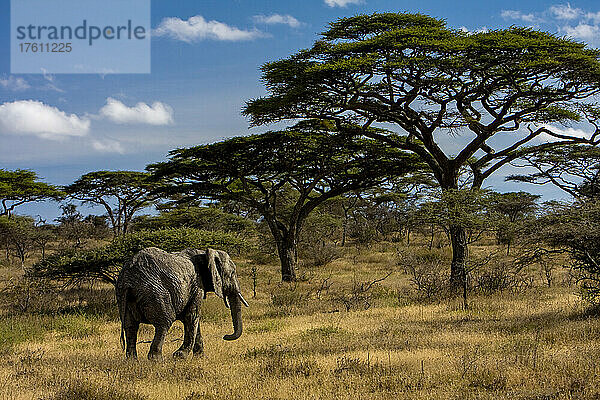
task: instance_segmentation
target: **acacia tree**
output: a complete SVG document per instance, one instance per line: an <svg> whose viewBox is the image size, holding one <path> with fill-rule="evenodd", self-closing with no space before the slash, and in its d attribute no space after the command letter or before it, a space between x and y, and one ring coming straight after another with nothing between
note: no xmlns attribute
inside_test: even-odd
<svg viewBox="0 0 600 400"><path fill-rule="evenodd" d="M33 218L19 215L14 215L9 218L8 216L0 216L0 236L5 242L8 258L11 248L20 261L21 268L25 268L25 261L28 255L33 249L34 246L37 232Z"/></svg>
<svg viewBox="0 0 600 400"><path fill-rule="evenodd" d="M150 205L153 199L151 193L154 187L147 179L149 175L145 172L131 171L96 171L84 175L72 184L64 188L69 198L80 201L84 204L93 204L102 206L106 210L114 235L126 234L136 212Z"/></svg>
<svg viewBox="0 0 600 400"><path fill-rule="evenodd" d="M495 213L497 217L495 223L499 242L507 245L507 256L510 252L511 245L517 234L517 232L525 220L533 218L537 209L537 201L542 196L524 192L510 192L506 193L494 193L491 197L488 206L491 212Z"/></svg>
<svg viewBox="0 0 600 400"><path fill-rule="evenodd" d="M151 165L147 168L159 179L164 180L164 187L159 191L169 196L185 194L191 200L210 199L225 202L234 201L243 203L257 211L267 223L275 241L281 264L282 281L291 281L295 279L298 238L304 222L311 211L328 200L347 192L382 184L390 178L414 170L417 165L413 157L372 140L359 138L344 131L332 131L333 126L323 121L310 121L286 130L230 139L217 143L172 151L168 162Z"/></svg>
<svg viewBox="0 0 600 400"><path fill-rule="evenodd" d="M506 164L526 155L572 143L595 142L600 130L596 128L587 139L551 127L548 123L561 123L586 119L593 121L597 113L595 108L583 102L600 91L600 53L574 41L531 29L515 27L471 34L447 27L443 20L419 14L386 13L342 18L332 23L310 49L300 51L288 58L262 65L262 77L269 95L248 102L243 112L256 125L291 119L328 118L341 124L350 122L363 125L363 134L391 147L412 152L429 165L443 191L458 189L461 168L468 166L472 175L471 188L480 188L486 178ZM450 229L453 254L450 278L454 287L460 287L468 251L465 229L453 225ZM440 142L453 139L453 134L467 137L466 144L452 156L444 152ZM399 132L391 134L367 130L376 123L393 124ZM538 141L541 135L551 138L551 142Z"/></svg>
<svg viewBox="0 0 600 400"><path fill-rule="evenodd" d="M27 203L41 201L49 199L55 200L59 200L65 195L57 187L40 181L36 173L28 170L16 170L12 171L3 169L0 169L0 202L2 207L0 210L0 216L5 215L10 217L16 207Z"/></svg>

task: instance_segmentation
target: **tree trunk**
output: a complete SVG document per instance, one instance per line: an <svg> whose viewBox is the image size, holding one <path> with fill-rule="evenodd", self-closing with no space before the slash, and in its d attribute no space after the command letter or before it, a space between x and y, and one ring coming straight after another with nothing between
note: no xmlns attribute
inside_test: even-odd
<svg viewBox="0 0 600 400"><path fill-rule="evenodd" d="M450 279L451 289L457 291L463 288L467 279L466 266L468 255L468 247L465 229L458 225L450 226L450 236L452 248L452 258Z"/></svg>
<svg viewBox="0 0 600 400"><path fill-rule="evenodd" d="M281 273L283 282L288 282L295 281L296 277L295 271L297 262L297 246L295 238L291 235L286 235L288 236L281 238L283 239L277 242L277 247L281 265Z"/></svg>

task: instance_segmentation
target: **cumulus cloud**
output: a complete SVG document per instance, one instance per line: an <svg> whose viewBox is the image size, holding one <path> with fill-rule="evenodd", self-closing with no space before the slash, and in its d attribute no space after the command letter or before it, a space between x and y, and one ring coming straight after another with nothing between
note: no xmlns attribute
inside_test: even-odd
<svg viewBox="0 0 600 400"><path fill-rule="evenodd" d="M578 8L572 8L570 4L569 3L565 4L557 5L550 7L549 11L554 17L560 20L571 20L575 19L579 17L583 14L582 10Z"/></svg>
<svg viewBox="0 0 600 400"><path fill-rule="evenodd" d="M173 123L173 111L171 107L166 104L159 102L155 102L151 105L142 102L138 103L133 107L128 107L120 101L113 98L107 98L107 104L100 109L100 115L115 123L122 124L136 124L159 125L167 125Z"/></svg>
<svg viewBox="0 0 600 400"><path fill-rule="evenodd" d="M18 77L10 76L5 79L0 78L0 86L8 90L15 91L20 91L25 90L31 87L25 79Z"/></svg>
<svg viewBox="0 0 600 400"><path fill-rule="evenodd" d="M346 7L347 5L354 4L358 4L362 3L362 0L325 0L325 4L326 4L330 7Z"/></svg>
<svg viewBox="0 0 600 400"><path fill-rule="evenodd" d="M302 23L292 16L288 15L273 14L268 16L264 15L257 15L252 18L256 23L269 24L282 24L287 25L293 28L301 27Z"/></svg>
<svg viewBox="0 0 600 400"><path fill-rule="evenodd" d="M520 11L512 10L503 10L501 13L501 17L505 19L520 20L526 22L532 23L536 21L537 19L534 14L530 13L524 13Z"/></svg>
<svg viewBox="0 0 600 400"><path fill-rule="evenodd" d="M596 25L590 25L585 23L581 23L575 26L566 26L562 28L565 33L569 36L573 38L591 42L598 38L600 33L600 27Z"/></svg>
<svg viewBox="0 0 600 400"><path fill-rule="evenodd" d="M263 33L257 30L245 30L237 28L215 20L207 21L202 15L197 15L185 20L175 17L164 18L159 25L152 33L156 36L166 36L171 38L189 43L202 40L239 41L252 40L257 38L264 37Z"/></svg>
<svg viewBox="0 0 600 400"><path fill-rule="evenodd" d="M115 140L93 140L91 143L94 150L105 153L113 153L124 154L125 152L124 148L122 147L121 143Z"/></svg>
<svg viewBox="0 0 600 400"><path fill-rule="evenodd" d="M34 135L44 139L59 140L67 137L78 136L84 136L89 132L90 126L90 120L73 114L67 114L59 109L45 104L39 101L28 100L5 103L0 106L0 133L22 135Z"/></svg>

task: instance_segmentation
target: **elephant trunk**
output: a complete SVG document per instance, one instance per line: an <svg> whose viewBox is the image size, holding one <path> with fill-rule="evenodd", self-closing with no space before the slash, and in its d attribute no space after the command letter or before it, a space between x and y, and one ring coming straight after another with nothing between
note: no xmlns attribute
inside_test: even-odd
<svg viewBox="0 0 600 400"><path fill-rule="evenodd" d="M234 332L233 334L226 335L222 338L225 340L235 340L239 338L242 334L243 329L242 322L242 303L240 294L241 293L237 292L232 294L228 294L227 297L230 307Z"/></svg>

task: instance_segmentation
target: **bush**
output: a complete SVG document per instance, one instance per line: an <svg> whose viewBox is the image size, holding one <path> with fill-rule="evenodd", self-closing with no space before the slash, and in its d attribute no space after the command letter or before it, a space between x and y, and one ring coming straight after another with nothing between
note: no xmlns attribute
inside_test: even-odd
<svg viewBox="0 0 600 400"><path fill-rule="evenodd" d="M146 215L138 217L134 222L134 228L136 231L145 230L158 230L168 228L192 228L207 231L216 231L247 234L256 232L256 223L246 218L228 213L219 208L213 207L190 207L188 208L176 208L171 210L163 211L157 216L152 216Z"/></svg>
<svg viewBox="0 0 600 400"><path fill-rule="evenodd" d="M550 212L539 219L531 235L531 240L538 247L541 242L551 246L551 250L544 250L547 254L559 252L563 248L570 255L577 279L580 285L582 298L595 306L600 305L600 200L596 199L588 199L590 200L567 204L560 203L554 204Z"/></svg>
<svg viewBox="0 0 600 400"><path fill-rule="evenodd" d="M326 265L341 257L342 253L340 249L334 245L330 244L314 244L309 247L304 247L302 252L303 254L301 258L305 266L310 267L321 267Z"/></svg>
<svg viewBox="0 0 600 400"><path fill-rule="evenodd" d="M98 249L78 251L72 250L55 254L35 264L30 272L31 276L63 280L71 284L81 281L99 279L103 281L115 284L119 272L123 265L128 261L139 251L148 247L158 247L169 252L179 251L188 248L196 248L200 249L211 247L237 253L250 246L246 241L233 234L218 232L204 231L191 228L178 228L153 231L142 231L117 237L109 244Z"/></svg>
<svg viewBox="0 0 600 400"><path fill-rule="evenodd" d="M447 262L440 252L430 251L424 251L417 253L405 253L399 254L403 267L410 277L410 281L419 298L430 300L441 297L447 294L449 289L448 285Z"/></svg>
<svg viewBox="0 0 600 400"><path fill-rule="evenodd" d="M490 293L501 292L506 290L519 291L529 288L533 283L533 278L524 267L511 261L492 259L487 263L472 272L472 278L474 289L478 290L484 293Z"/></svg>

